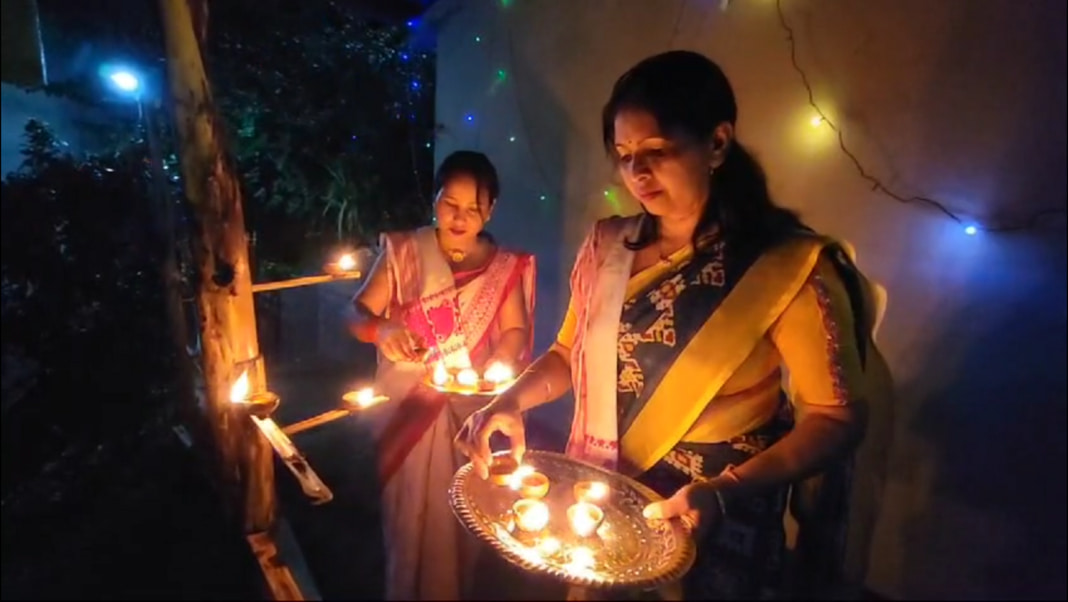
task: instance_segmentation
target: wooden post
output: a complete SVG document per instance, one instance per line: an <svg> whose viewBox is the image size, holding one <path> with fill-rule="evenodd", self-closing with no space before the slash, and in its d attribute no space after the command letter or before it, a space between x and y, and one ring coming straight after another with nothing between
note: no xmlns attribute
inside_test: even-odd
<svg viewBox="0 0 1068 602"><path fill-rule="evenodd" d="M170 93L186 195L195 215L198 233L193 249L199 277L197 302L201 320L202 358L207 416L217 454L219 473L229 513L239 516L249 544L260 565L271 597L277 600L299 600L305 598L287 564L282 559L274 541L276 521L276 498L272 447L250 418L233 409L229 391L240 375L247 372L250 394L266 391L266 380L258 345L248 247L239 183L224 146L222 124L216 112L200 51L200 39L205 28L206 4L201 0L159 0L165 38ZM198 21L195 27L190 2L198 2Z"/></svg>
<svg viewBox="0 0 1068 602"><path fill-rule="evenodd" d="M208 417L217 447L224 481L247 533L268 532L274 522L275 502L272 448L248 418L234 412L228 395L243 366L247 366L251 393L264 391L266 387L258 346L247 243L239 183L224 149L222 124L216 112L193 24L193 17L188 0L160 0L166 43L168 75L186 194L198 223L198 238L194 243L195 260L199 271L198 306L200 312L203 352L202 357L208 406Z"/></svg>

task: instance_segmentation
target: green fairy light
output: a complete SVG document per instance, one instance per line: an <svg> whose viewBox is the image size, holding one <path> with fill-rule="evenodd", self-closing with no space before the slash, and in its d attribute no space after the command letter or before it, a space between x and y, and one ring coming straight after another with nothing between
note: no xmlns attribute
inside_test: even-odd
<svg viewBox="0 0 1068 602"><path fill-rule="evenodd" d="M621 205L617 191L614 189L605 189L603 192L606 201L613 211L618 213L621 209Z"/></svg>

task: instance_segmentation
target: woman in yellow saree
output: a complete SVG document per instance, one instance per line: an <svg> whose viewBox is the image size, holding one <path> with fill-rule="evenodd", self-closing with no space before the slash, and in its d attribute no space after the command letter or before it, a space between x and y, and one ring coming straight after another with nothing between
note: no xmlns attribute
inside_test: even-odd
<svg viewBox="0 0 1068 602"><path fill-rule="evenodd" d="M567 454L635 476L668 499L645 509L648 518L679 518L696 530L699 559L680 585L685 599L762 599L782 597L786 589L784 516L791 486L817 475L821 478L795 490L792 503L802 525L798 546L817 559L804 561L806 577L823 581L815 590L825 593L828 581L841 578L846 547L859 548L870 531L872 498L863 498L864 533L846 533L850 492L849 472L871 408L889 383L885 364L871 341L876 319L870 284L856 269L848 247L812 233L794 214L773 204L761 168L733 136L737 111L731 86L719 67L701 54L674 50L642 61L619 79L603 112L604 143L629 191L643 204L642 215L598 221L580 249L571 277L571 304L555 345L528 368L513 387L470 418L456 440L483 473L492 432L504 431L520 454L524 445L522 412L574 389L576 404ZM854 554L854 581L866 562L864 554Z"/></svg>

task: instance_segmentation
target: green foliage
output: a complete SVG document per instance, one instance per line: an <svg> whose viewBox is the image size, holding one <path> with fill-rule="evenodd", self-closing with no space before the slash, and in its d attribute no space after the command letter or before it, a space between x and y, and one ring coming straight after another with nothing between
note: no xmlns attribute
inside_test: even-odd
<svg viewBox="0 0 1068 602"><path fill-rule="evenodd" d="M433 51L411 47L407 27L373 22L365 17L360 2L321 0L227 0L210 2L204 55L216 102L230 133L229 146L234 156L245 194L247 223L256 236L258 261L293 265L322 256L323 249L343 241L360 244L372 241L380 230L411 227L429 220L429 192L433 166ZM132 10L124 0L91 0L77 4L64 0L40 0L48 53L93 56L81 63L77 85L53 84L54 92L84 97L86 87L99 87L95 64L116 60L154 71L153 85L159 86L164 67L161 31L154 1ZM123 13L127 18L117 22L112 16ZM85 39L95 40L87 51ZM103 40L97 32L109 32Z"/></svg>
<svg viewBox="0 0 1068 602"><path fill-rule="evenodd" d="M0 206L3 356L31 361L42 369L32 403L5 405L3 430L5 483L18 471L34 467L31 456L70 445L74 433L85 436L138 424L160 407L152 398L166 393L172 376L169 334L164 317L159 267L161 248L151 224L143 146L129 144L123 152L84 158L73 157L44 125L32 120L27 126L23 167L3 181ZM43 421L50 427L42 434L26 427ZM18 448L18 457L6 452Z"/></svg>
<svg viewBox="0 0 1068 602"><path fill-rule="evenodd" d="M257 19L248 19L249 9L241 2L214 4L207 56L219 105L233 129L233 149L243 173L247 192L259 207L280 208L287 216L309 223L338 238L351 237L364 242L381 229L411 226L428 218L426 195L432 159L426 144L432 136L432 55L408 50L406 29L395 26L377 26L362 19L346 2L313 2L298 4L276 0L256 4Z"/></svg>
<svg viewBox="0 0 1068 602"><path fill-rule="evenodd" d="M162 300L160 235L154 228L145 145L128 99L109 98L98 68L105 62L122 63L142 70L146 105L151 113L165 68L157 3L122 0L39 0L46 52L54 82L46 91L83 102L109 106L127 118L102 131L93 154L74 156L42 123L27 124L25 164L3 182L2 289L5 375L9 362L40 368L34 388L25 394L26 403L4 403L4 487L20 471L33 471L41 460L70 445L75 433L85 441L120 431L158 410L172 383L172 346ZM321 261L326 245L369 242L379 230L408 227L428 220L433 122L432 54L410 48L404 27L374 24L360 16L357 3L320 0L229 0L212 2L204 54L219 110L229 128L230 144L245 192L247 222L256 242L253 251L261 278L288 277L305 260ZM165 166L177 174L173 136L161 133ZM172 194L181 192L176 174L168 181Z"/></svg>

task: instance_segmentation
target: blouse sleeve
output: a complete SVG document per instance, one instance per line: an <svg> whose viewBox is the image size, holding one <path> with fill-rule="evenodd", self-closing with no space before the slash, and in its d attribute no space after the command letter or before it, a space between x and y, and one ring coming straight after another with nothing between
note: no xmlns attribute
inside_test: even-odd
<svg viewBox="0 0 1068 602"><path fill-rule="evenodd" d="M557 344L564 348L571 349L574 343L578 324L578 315L575 309L577 296L580 300L589 293L588 288L590 284L586 281L590 272L595 268L597 260L597 246L605 228L615 224L618 218L601 219L594 223L587 233L577 252L575 261L569 278L570 292L568 307L564 320L558 332L556 339Z"/></svg>
<svg viewBox="0 0 1068 602"><path fill-rule="evenodd" d="M573 346L577 322L577 316L573 307L573 298L569 303L565 317L556 337L556 342L559 346L569 349Z"/></svg>
<svg viewBox="0 0 1068 602"><path fill-rule="evenodd" d="M863 369L854 328L854 318L848 293L833 264L822 256L808 281L770 330L770 337L780 354L788 374L791 399L795 406L816 405L843 406L859 398L862 390Z"/></svg>

